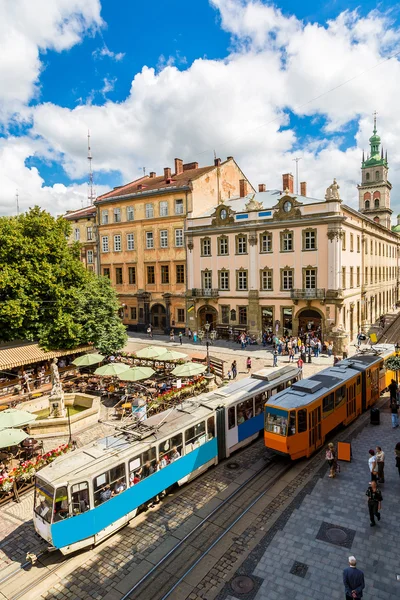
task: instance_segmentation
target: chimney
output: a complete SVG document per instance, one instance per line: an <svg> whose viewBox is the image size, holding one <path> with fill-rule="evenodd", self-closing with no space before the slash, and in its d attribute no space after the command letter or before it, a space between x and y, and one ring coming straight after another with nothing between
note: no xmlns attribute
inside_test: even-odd
<svg viewBox="0 0 400 600"><path fill-rule="evenodd" d="M283 184L283 190L284 192L287 188L289 191L289 193L293 194L294 192L294 179L293 174L289 173L287 174L283 174L282 178Z"/></svg>
<svg viewBox="0 0 400 600"><path fill-rule="evenodd" d="M156 172L150 172L149 176L151 177L149 178L155 178L156 176Z"/></svg>
<svg viewBox="0 0 400 600"><path fill-rule="evenodd" d="M183 171L198 169L198 162L190 162L192 163L187 163L183 165Z"/></svg>
<svg viewBox="0 0 400 600"><path fill-rule="evenodd" d="M221 164L221 159L219 158L215 158L214 161L214 166L219 167Z"/></svg>
<svg viewBox="0 0 400 600"><path fill-rule="evenodd" d="M227 160L233 160L233 156L229 156L228 155Z"/></svg>
<svg viewBox="0 0 400 600"><path fill-rule="evenodd" d="M300 182L300 192L301 196L307 197L307 183L305 182Z"/></svg>
<svg viewBox="0 0 400 600"><path fill-rule="evenodd" d="M247 180L245 179L241 179L240 181L239 179L240 197L242 198L246 196L248 192L247 187Z"/></svg>
<svg viewBox="0 0 400 600"><path fill-rule="evenodd" d="M258 187L258 191L261 192L265 192L266 190L266 184L259 184Z"/></svg>
<svg viewBox="0 0 400 600"><path fill-rule="evenodd" d="M182 173L183 171L183 162L181 159L177 158L175 158L175 174L178 175Z"/></svg>
<svg viewBox="0 0 400 600"><path fill-rule="evenodd" d="M168 168L164 168L164 177L165 181L171 179L171 169L167 167Z"/></svg>

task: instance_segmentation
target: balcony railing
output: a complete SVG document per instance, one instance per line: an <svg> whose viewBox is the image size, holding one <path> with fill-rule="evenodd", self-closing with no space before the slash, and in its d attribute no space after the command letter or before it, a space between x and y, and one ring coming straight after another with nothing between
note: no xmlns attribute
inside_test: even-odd
<svg viewBox="0 0 400 600"><path fill-rule="evenodd" d="M218 289L204 288L192 288L191 293L192 297L203 298L218 297L219 293Z"/></svg>
<svg viewBox="0 0 400 600"><path fill-rule="evenodd" d="M291 289L291 298L299 300L318 299L324 299L326 294L325 293L325 289L313 288L309 289Z"/></svg>

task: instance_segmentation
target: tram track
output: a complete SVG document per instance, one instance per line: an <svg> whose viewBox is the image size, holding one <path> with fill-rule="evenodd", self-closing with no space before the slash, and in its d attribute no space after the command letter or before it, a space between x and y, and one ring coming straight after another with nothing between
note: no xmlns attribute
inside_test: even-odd
<svg viewBox="0 0 400 600"><path fill-rule="evenodd" d="M150 597L154 600L167 600L184 580L215 547L249 512L271 489L283 475L293 467L292 463L277 457L273 457L262 468L257 471L234 491L205 517L158 561L153 567L122 596L119 600L137 600L144 597ZM227 523L220 527L213 539L187 567L174 583L165 590L165 576L167 572L167 580L173 579L172 573L181 571L179 564L177 569L171 568L167 571L163 571L162 567L180 551L178 558L185 555L185 563L195 549L190 543L195 534L201 535L201 529L208 525L212 525L215 517L233 506L234 510ZM248 489L250 489L256 480L273 470L279 462L283 463L266 483L263 490L251 500L245 503L245 507L235 506L234 501Z"/></svg>
<svg viewBox="0 0 400 600"><path fill-rule="evenodd" d="M131 596L135 591L151 578L153 582L159 568L175 555L180 548L184 552L190 540L217 516L225 509L231 506L233 502L255 484L258 479L275 467L277 462L283 460L276 457L269 457L264 465L249 477L215 507L172 548L158 562L152 569L123 596L124 599L138 596ZM38 575L27 585L20 589L15 593L6 595L7 600L15 600L41 597L40 589L44 588L43 583L50 580L62 570L65 571L65 566L75 561L85 553L84 551L75 554L52 567L51 564L47 564L47 559L59 554L44 549L37 555L38 561L30 570L28 561L0 580L0 586L8 582L23 572L32 573L33 576ZM273 482L260 497L266 493L279 478L285 472L291 467L286 463L273 478ZM252 502L239 518L235 520L222 536L229 532L237 521L245 515L254 503ZM41 574L35 569L39 566L46 571ZM207 549L203 555L207 555Z"/></svg>

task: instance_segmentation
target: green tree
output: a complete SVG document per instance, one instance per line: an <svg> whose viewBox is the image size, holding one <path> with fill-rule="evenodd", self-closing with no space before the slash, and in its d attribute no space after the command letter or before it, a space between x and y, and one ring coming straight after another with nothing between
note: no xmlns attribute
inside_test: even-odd
<svg viewBox="0 0 400 600"><path fill-rule="evenodd" d="M395 355L390 357L385 361L385 365L387 369L394 372L396 377L396 381L398 381L398 373L400 370L400 356Z"/></svg>
<svg viewBox="0 0 400 600"><path fill-rule="evenodd" d="M114 352L121 348L126 340L125 329L118 317L118 303L116 295L109 282L87 271L79 260L80 247L78 243L68 246L70 224L61 217L56 219L37 206L18 217L0 217L0 341L10 341L18 339L38 340L44 349L63 348L68 349L87 342L101 343L105 349L107 339L109 348ZM91 313L90 302L93 293L96 297L98 315Z"/></svg>

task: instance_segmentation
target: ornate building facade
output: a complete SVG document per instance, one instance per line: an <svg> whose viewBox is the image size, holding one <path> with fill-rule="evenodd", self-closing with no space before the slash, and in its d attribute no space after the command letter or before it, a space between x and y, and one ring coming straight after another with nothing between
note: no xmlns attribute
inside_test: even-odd
<svg viewBox="0 0 400 600"><path fill-rule="evenodd" d="M97 238L96 213L96 207L92 205L73 211L68 211L63 217L71 223L72 231L70 236L69 243L79 242L81 246L81 260L88 270L98 273L99 267L98 257Z"/></svg>
<svg viewBox="0 0 400 600"><path fill-rule="evenodd" d="M227 200L197 217L188 218L186 231L188 276L187 306L188 326L195 330L208 321L218 328L243 329L258 334L268 328L279 333L286 331L297 334L300 329L321 328L323 337L333 339L337 353L362 329L366 330L383 313L389 310L399 298L398 261L400 246L400 236L390 229L390 185L387 179L387 160L379 158L379 165L368 161L376 155L377 137L375 132L371 143L375 151L362 165L362 183L359 187L361 210L357 211L342 202L339 187L335 180L328 188L324 200L307 197L305 184L301 184L301 195L294 194L292 174L283 175L283 190L267 190L260 184L258 192ZM376 199L380 191L379 204L370 214L365 197L366 192ZM370 189L367 174L371 169L379 173Z"/></svg>
<svg viewBox="0 0 400 600"><path fill-rule="evenodd" d="M186 292L187 286L186 247L184 235L187 216L196 217L208 208L237 195L253 189L231 156L225 161L216 158L213 166L199 167L197 162L184 164L182 160L175 158L175 173L165 167L163 175L157 176L154 172L128 184L117 188L97 198L96 202L99 243L100 269L101 274L109 277L118 293L122 307L123 321L130 329L144 331L150 323L156 330L168 332L171 328L184 329L186 325Z"/></svg>

